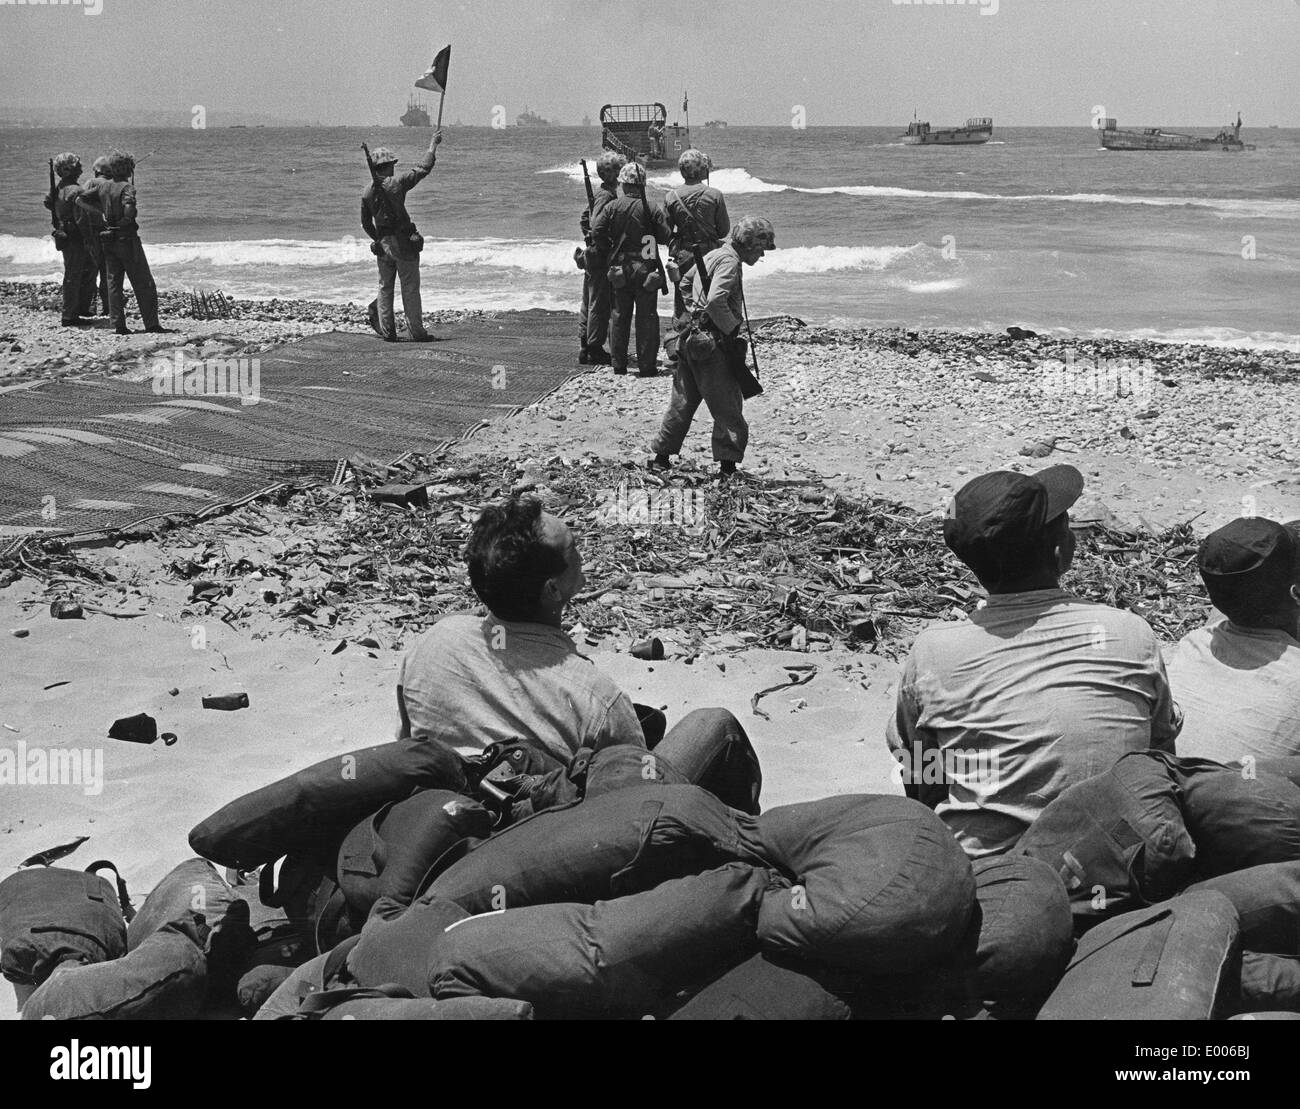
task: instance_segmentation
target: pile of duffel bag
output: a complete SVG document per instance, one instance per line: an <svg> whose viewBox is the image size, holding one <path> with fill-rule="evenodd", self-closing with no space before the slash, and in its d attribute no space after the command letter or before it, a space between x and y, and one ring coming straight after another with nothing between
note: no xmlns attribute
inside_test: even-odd
<svg viewBox="0 0 1300 1109"><path fill-rule="evenodd" d="M1210 1019L1242 1014L1300 1012L1300 759L1244 761L1240 767L1147 751L1126 754L1107 772L1070 788L1053 801L1018 843L1012 854L1041 860L1057 872L1068 889L1079 945L1062 979L1041 1010L1039 1019Z"/></svg>
<svg viewBox="0 0 1300 1109"><path fill-rule="evenodd" d="M843 795L747 815L657 761L649 775L640 747L581 753L569 767L540 769L528 804L514 804L510 821L466 778L466 763L438 744L400 740L326 760L227 804L191 831L192 858L175 867L134 913L121 880L60 868L23 871L0 883L0 971L28 995L23 1018L137 1019L237 1015L259 1019L548 1019L1151 1018L1197 1019L1300 1010L1300 773L1286 761L1243 769L1153 752L1134 753L1055 799L1011 853L970 862L940 818L915 800L885 795Z"/></svg>

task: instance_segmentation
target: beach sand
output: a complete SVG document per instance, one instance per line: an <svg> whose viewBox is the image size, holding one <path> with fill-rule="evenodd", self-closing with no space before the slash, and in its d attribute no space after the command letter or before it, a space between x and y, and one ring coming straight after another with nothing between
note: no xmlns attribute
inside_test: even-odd
<svg viewBox="0 0 1300 1109"><path fill-rule="evenodd" d="M969 474L1009 466L1030 470L1065 460L1083 469L1088 481L1086 511L1159 527L1196 516L1199 533L1240 514L1245 496L1261 515L1300 518L1300 464L1292 414L1300 410L1300 356L1116 346L1159 367L1151 395L1125 398L1045 393L1039 364L1060 345L1010 345L997 337L825 332L778 324L760 350L767 394L747 406L752 445L745 469L765 480L818 474L845 494L886 496L921 509L940 507ZM61 866L109 858L121 868L138 906L154 883L188 854L188 828L230 799L328 755L387 740L394 734L398 649L349 647L341 652L288 622L270 620L239 631L208 619L202 649L195 647L184 582L168 580L156 541L86 553L146 568L155 579L138 617L88 613L84 621L52 620L41 583L25 577L0 591L0 741L103 751L103 791L73 785L6 786L0 814L0 874L28 855L85 835L91 838ZM899 792L883 740L898 664L837 646L816 654L756 650L645 662L603 647L594 660L638 702L666 707L670 723L695 706L721 705L735 712L750 733L763 766L765 807L845 792ZM287 304L255 313L269 318L184 322L179 335L118 338L99 328L66 336L48 311L35 310L0 296L0 385L110 366L126 370L150 342L217 341L229 350L256 349L314 330L364 329L358 310ZM539 404L481 431L457 449L452 461L506 453L522 462L587 452L639 462L668 397L669 379L614 378L606 367L577 379ZM179 737L174 746L139 746L104 738L113 719L146 711ZM766 720L750 711L753 693L788 679L783 663L818 665L811 682L764 698ZM202 695L247 691L251 707L231 713L201 709ZM1025 440L1054 436L1075 451L1035 459L1018 453ZM701 417L688 443L687 456L708 466L708 424ZM14 1016L12 995L0 990L0 1016Z"/></svg>

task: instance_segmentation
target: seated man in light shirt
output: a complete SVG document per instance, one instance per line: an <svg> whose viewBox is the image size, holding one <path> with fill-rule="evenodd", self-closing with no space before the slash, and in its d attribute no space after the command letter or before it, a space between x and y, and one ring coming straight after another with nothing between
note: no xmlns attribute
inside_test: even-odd
<svg viewBox="0 0 1300 1109"><path fill-rule="evenodd" d="M1222 615L1182 638L1169 661L1169 678L1186 720L1179 741L1179 753L1233 764L1244 758L1271 759L1300 755L1300 521L1285 525L1259 517L1237 519L1206 537L1198 551L1198 566L1211 600Z"/></svg>
<svg viewBox="0 0 1300 1109"><path fill-rule="evenodd" d="M1055 466L1031 476L1003 470L975 478L956 493L943 526L946 544L975 574L990 596L968 619L927 629L917 637L900 679L895 713L887 725L887 741L901 769L906 792L935 808L972 858L1009 850L1047 804L1069 786L1105 771L1125 752L1153 747L1172 752L1181 723L1152 628L1136 614L1081 600L1058 585L1076 552L1067 512L1082 492L1083 476L1072 466Z"/></svg>
<svg viewBox="0 0 1300 1109"><path fill-rule="evenodd" d="M485 508L474 525L466 551L471 584L489 614L446 616L420 638L402 661L397 692L401 737L426 737L450 745L463 755L480 752L491 744L525 740L566 764L581 747L597 750L613 744L647 745L634 705L616 684L579 651L561 626L565 607L585 586L582 558L569 527L543 510L538 499L514 497ZM698 709L683 717L654 748L674 769L735 808L757 814L762 775L747 735L734 715L722 709Z"/></svg>

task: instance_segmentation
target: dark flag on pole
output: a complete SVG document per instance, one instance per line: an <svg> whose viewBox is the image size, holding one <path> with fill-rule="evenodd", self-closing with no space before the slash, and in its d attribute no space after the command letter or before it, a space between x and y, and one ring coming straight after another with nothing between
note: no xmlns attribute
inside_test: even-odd
<svg viewBox="0 0 1300 1109"><path fill-rule="evenodd" d="M449 45L438 53L429 70L414 83L416 87L438 92L445 93L447 82L451 46Z"/></svg>
<svg viewBox="0 0 1300 1109"><path fill-rule="evenodd" d="M684 92L683 101L683 112L688 112L688 100L686 92Z"/></svg>

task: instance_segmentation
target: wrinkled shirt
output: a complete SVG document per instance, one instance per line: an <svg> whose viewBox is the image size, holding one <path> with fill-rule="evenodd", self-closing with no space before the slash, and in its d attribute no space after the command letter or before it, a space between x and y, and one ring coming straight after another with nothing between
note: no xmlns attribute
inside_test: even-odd
<svg viewBox="0 0 1300 1109"><path fill-rule="evenodd" d="M129 232L137 228L138 216L135 188L129 181L120 181L98 177L87 183L75 199L75 203L92 215L98 215L110 226Z"/></svg>
<svg viewBox="0 0 1300 1109"><path fill-rule="evenodd" d="M673 250L675 254L684 251L688 252L693 244L698 245L706 252L718 248L726 238L731 226L723 194L717 189L700 182L666 193L665 204L667 215L674 232Z"/></svg>
<svg viewBox="0 0 1300 1109"><path fill-rule="evenodd" d="M694 267L684 273L679 288L689 314L704 310L722 335L730 335L740 327L743 317L743 264L733 246L729 243L705 255L704 263L710 280L709 291L706 298L696 288L698 276Z"/></svg>
<svg viewBox="0 0 1300 1109"><path fill-rule="evenodd" d="M402 736L426 737L445 743L463 754L477 753L493 743L522 739L536 743L566 763L580 747L597 749L614 744L644 745L644 735L631 702L610 678L579 652L569 635L549 625L503 621L490 616L455 615L444 618L423 635L403 659L398 683L409 726L402 729Z"/></svg>
<svg viewBox="0 0 1300 1109"><path fill-rule="evenodd" d="M1190 633L1177 644L1169 663L1169 679L1186 720L1179 740L1179 753L1233 764L1245 757L1278 758L1300 755L1300 642L1280 629L1245 628L1221 617Z"/></svg>
<svg viewBox="0 0 1300 1109"><path fill-rule="evenodd" d="M660 205L651 203L639 194L624 195L604 203L592 218L592 240L594 249L599 258L608 260L607 264L613 264L615 247L623 258L649 266L653 264L653 256L643 256L647 238L666 245L670 241L671 233L664 210Z"/></svg>
<svg viewBox="0 0 1300 1109"><path fill-rule="evenodd" d="M1172 752L1181 724L1154 633L1146 622L1134 614L1081 600L1062 589L991 596L968 620L926 630L917 637L900 679L895 714L887 726L887 741L897 760L918 779L941 758L949 796L932 805L971 857L1009 850L1047 804L1070 786L1105 771L1125 752L1153 748Z"/></svg>
<svg viewBox="0 0 1300 1109"><path fill-rule="evenodd" d="M371 182L364 191L362 201L361 220L364 231L375 241L389 235L396 235L399 254L403 257L417 257L419 252L413 249L401 231L412 224L405 202L407 193L430 173L435 163L435 154L427 150L420 161L411 169L402 174ZM375 200L376 187L383 188L388 204Z"/></svg>

